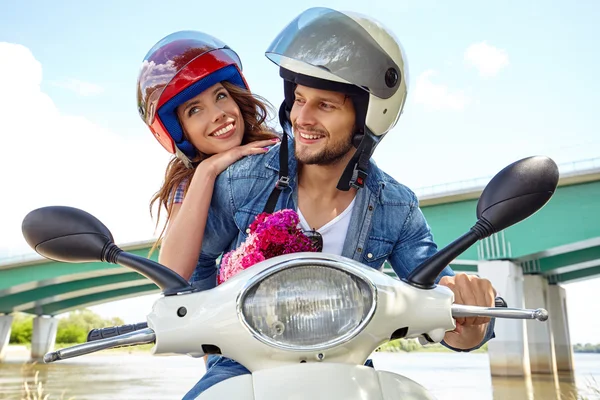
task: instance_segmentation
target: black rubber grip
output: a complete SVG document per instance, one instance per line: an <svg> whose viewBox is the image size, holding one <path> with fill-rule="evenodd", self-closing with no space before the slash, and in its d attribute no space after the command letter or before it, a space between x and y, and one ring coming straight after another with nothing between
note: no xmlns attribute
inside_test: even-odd
<svg viewBox="0 0 600 400"><path fill-rule="evenodd" d="M93 329L88 333L87 338L87 342L112 337L131 332L138 330L148 328L147 322L140 322L142 323L120 325L122 326Z"/></svg>
<svg viewBox="0 0 600 400"><path fill-rule="evenodd" d="M502 307L506 308L508 307L506 301L501 297L496 297L495 300L495 307Z"/></svg>

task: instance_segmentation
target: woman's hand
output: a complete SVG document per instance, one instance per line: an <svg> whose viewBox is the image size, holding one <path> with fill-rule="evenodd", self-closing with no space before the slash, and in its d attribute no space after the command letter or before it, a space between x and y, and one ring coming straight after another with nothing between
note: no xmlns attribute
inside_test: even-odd
<svg viewBox="0 0 600 400"><path fill-rule="evenodd" d="M215 154L199 163L198 169L201 169L212 177L215 178L228 167L232 164L245 156L264 153L273 145L280 141L279 137L272 139L252 142L245 145L235 147L221 153Z"/></svg>

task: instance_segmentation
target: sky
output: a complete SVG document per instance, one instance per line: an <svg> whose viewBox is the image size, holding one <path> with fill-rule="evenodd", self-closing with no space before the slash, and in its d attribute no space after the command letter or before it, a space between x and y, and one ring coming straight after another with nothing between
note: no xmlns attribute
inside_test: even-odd
<svg viewBox="0 0 600 400"><path fill-rule="evenodd" d="M278 107L284 97L277 67L263 55L266 48L287 23L308 7L321 6L364 13L384 23L400 40L407 56L409 95L403 116L374 154L377 164L399 181L416 190L428 186L489 176L519 158L537 154L551 156L559 165L600 156L599 114L595 108L600 103L599 54L595 50L599 33L600 2L591 1L565 2L536 0L492 2L470 1L394 0L298 2L221 2L143 1L4 1L0 15L0 121L3 133L0 142L0 165L2 188L0 215L0 259L33 254L21 235L21 219L34 208L55 204L72 205L92 213L110 228L117 243L137 242L155 237L154 221L149 217L149 200L161 183L169 157L142 122L136 111L135 82L144 55L161 38L178 30L199 30L218 37L239 53L250 88ZM600 315L600 302L587 303L600 285L600 278L566 285L572 341L600 343L600 322L589 320L589 315ZM130 322L143 321L156 295L93 306L95 311L107 316L120 316Z"/></svg>

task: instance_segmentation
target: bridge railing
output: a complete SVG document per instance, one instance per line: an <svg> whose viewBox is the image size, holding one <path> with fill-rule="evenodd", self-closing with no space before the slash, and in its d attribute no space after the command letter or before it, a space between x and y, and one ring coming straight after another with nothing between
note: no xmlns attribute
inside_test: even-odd
<svg viewBox="0 0 600 400"><path fill-rule="evenodd" d="M494 175L476 178L428 186L418 188L414 189L415 194L420 198L434 197L443 194L461 192L479 189L483 189L493 176ZM560 175L563 176L577 175L587 171L600 170L600 157L592 158L559 164Z"/></svg>

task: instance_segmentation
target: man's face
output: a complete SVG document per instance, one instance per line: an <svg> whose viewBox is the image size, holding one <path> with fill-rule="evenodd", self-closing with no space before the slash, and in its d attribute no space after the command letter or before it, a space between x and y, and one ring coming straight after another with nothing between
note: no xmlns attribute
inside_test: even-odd
<svg viewBox="0 0 600 400"><path fill-rule="evenodd" d="M294 131L295 141L295 151L298 161L305 164L328 165L334 164L340 160L353 149L352 142L355 120L355 111L351 99L341 93L311 88L299 85L295 89L295 101L291 111L290 116Z"/></svg>

